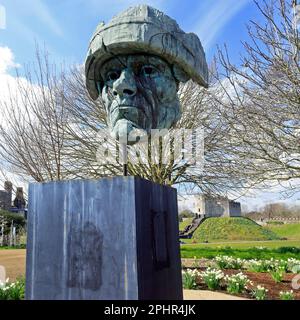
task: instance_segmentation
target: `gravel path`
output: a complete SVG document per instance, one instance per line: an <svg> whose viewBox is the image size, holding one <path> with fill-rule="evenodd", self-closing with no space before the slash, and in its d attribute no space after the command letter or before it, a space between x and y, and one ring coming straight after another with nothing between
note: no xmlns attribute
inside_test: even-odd
<svg viewBox="0 0 300 320"><path fill-rule="evenodd" d="M6 268L6 279L8 276L11 281L16 279L19 275L25 275L25 271L26 251L25 249L0 249L0 264ZM184 300L243 300L243 298L235 297L225 294L217 292L214 292L206 290L184 290Z"/></svg>
<svg viewBox="0 0 300 320"><path fill-rule="evenodd" d="M248 299L240 297L230 295L218 292L216 292L205 290L183 290L184 300L248 300Z"/></svg>
<svg viewBox="0 0 300 320"><path fill-rule="evenodd" d="M4 266L6 269L6 278L8 278L12 281L13 281L19 276L24 276L25 274L26 249L0 249L0 266Z"/></svg>

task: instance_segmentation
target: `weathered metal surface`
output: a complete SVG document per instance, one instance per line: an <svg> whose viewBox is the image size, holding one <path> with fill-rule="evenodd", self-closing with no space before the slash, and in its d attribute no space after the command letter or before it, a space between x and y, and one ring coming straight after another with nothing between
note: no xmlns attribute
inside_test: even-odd
<svg viewBox="0 0 300 320"><path fill-rule="evenodd" d="M176 190L133 177L118 177L99 181L79 180L38 184L30 184L29 189L28 231L26 279L26 299L102 299L106 300L149 299L181 299L182 295L178 231Z"/></svg>
<svg viewBox="0 0 300 320"><path fill-rule="evenodd" d="M86 85L90 95L95 100L101 96L107 110L107 121L112 137L132 145L140 140L135 138L137 130L145 132L141 135L149 135L152 129L168 129L174 126L181 116L181 109L177 92L179 83L192 79L202 86L207 87L208 79L208 69L204 52L199 39L195 34L182 31L174 20L158 10L146 5L140 5L130 8L116 16L107 24L102 23L98 26L89 46L85 67L86 79Z"/></svg>
<svg viewBox="0 0 300 320"><path fill-rule="evenodd" d="M177 193L175 189L157 184L141 179L136 179L136 188L137 192L136 201L136 209L137 215L136 219L137 227L137 239L138 243L137 250L138 259L139 291L139 295L140 299L163 299L178 300L182 299L182 288L181 267L178 222Z"/></svg>
<svg viewBox="0 0 300 320"><path fill-rule="evenodd" d="M175 20L166 15L162 12L147 5L138 5L128 9L114 17L106 25L102 22L98 25L89 45L89 49L86 61L86 74L87 87L93 99L97 99L99 92L96 86L96 82L101 80L98 68L109 59L120 55L138 53L145 53L160 57L170 62L171 65L175 65L179 80L184 82L191 78L201 85L207 86L208 80L208 69L203 48L197 35L193 33L185 33L178 25Z"/></svg>

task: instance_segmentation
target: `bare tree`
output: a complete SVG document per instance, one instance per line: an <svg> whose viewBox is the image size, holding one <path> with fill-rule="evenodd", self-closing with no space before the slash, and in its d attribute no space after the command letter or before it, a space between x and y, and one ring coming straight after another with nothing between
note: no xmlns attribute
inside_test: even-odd
<svg viewBox="0 0 300 320"><path fill-rule="evenodd" d="M64 97L60 94L63 90L63 84L58 76L58 72L54 65L50 65L48 59L47 54L42 55L37 51L36 60L36 64L31 72L26 71L23 78L17 73L15 89L10 86L8 99L0 100L0 105L2 114L0 128L0 154L2 162L6 169L19 175L25 177L30 177L39 182L53 180L59 180L66 177L62 167L63 156L62 151L65 139L65 124L67 120L64 103Z"/></svg>
<svg viewBox="0 0 300 320"><path fill-rule="evenodd" d="M122 164L121 149L118 142L109 137L100 134L107 133L105 106L101 100L94 101L90 99L86 89L84 76L80 67L74 67L66 72L59 72L49 62L47 56L43 57L38 52L37 59L37 68L33 77L29 71L26 75L26 81L18 77L17 95L11 91L9 100L1 103L5 119L0 128L0 137L2 145L0 153L9 169L38 181L83 178L97 178L109 176L122 175ZM244 176L234 163L236 157L232 150L232 146L226 137L231 128L230 123L220 114L219 109L214 107L216 90L208 91L190 81L180 87L179 93L183 114L176 127L166 135L128 148L128 174L145 178L163 184L178 185L214 194L239 193L245 187ZM202 140L195 144L195 133L200 128L203 132ZM185 132L174 130L180 128L192 130L188 137ZM116 152L114 161L107 155L112 152ZM202 159L202 147L204 147L204 154ZM190 149L184 152L180 149Z"/></svg>
<svg viewBox="0 0 300 320"><path fill-rule="evenodd" d="M243 43L245 51L243 55L241 64L237 66L230 62L229 54L226 47L219 51L219 72L216 78L217 86L214 95L214 108L218 109L221 117L229 124L230 128L226 137L231 144L231 152L236 160L236 170L238 177L244 173L245 180L254 182L257 186L264 182L265 186L272 182L290 183L289 191L298 192L300 187L297 182L300 177L300 63L299 57L300 50L299 27L294 16L296 1L271 0L255 2L265 20L261 24L251 20L248 30L251 41Z"/></svg>
<svg viewBox="0 0 300 320"><path fill-rule="evenodd" d="M142 177L159 183L172 185L183 184L192 188L196 187L206 192L219 194L233 190L237 191L242 188L242 183L236 175L232 165L226 140L224 137L228 124L221 119L217 109L212 108L211 101L212 97L209 92L191 81L180 86L179 95L183 112L182 117L173 130L160 141L153 141L128 147L128 174ZM99 133L107 131L105 107L100 97L96 102L90 99L86 89L82 68L75 67L68 73L63 81L67 89L65 99L69 115L69 122L66 126L70 143L65 150L68 154L70 173L77 177L100 177L122 174L122 160L118 143L105 135L105 139ZM176 150L174 143L182 143L182 148L194 146L195 141L192 134L187 137L183 132L175 130L181 128L188 129L194 132L201 127L205 136L197 138L203 139L204 159L200 156L201 150L193 150L194 154L200 155L197 165L192 161L184 161L182 152ZM97 153L102 159L106 157L105 152L110 153L112 149L117 151L116 161L108 161L104 163L95 157ZM198 148L203 147L198 139ZM167 144L167 148L162 147ZM167 162L162 160L167 158Z"/></svg>

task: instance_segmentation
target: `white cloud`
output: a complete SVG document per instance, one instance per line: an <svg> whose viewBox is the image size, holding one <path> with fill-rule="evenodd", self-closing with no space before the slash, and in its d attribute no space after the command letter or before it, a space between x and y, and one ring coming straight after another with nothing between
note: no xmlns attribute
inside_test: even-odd
<svg viewBox="0 0 300 320"><path fill-rule="evenodd" d="M31 104L27 102L32 98L36 100L36 97L42 96L42 89L39 85L32 82L25 77L9 74L10 69L15 68L21 68L20 64L15 62L13 53L9 47L0 47L0 125L9 130L10 122L14 114L21 117L24 121L35 121L35 115L31 111ZM25 96L21 93L25 91L29 94ZM44 87L43 94L47 92Z"/></svg>
<svg viewBox="0 0 300 320"><path fill-rule="evenodd" d="M14 62L14 56L12 51L7 47L0 47L0 75L3 74L7 74L5 73L9 70L7 69L19 67L20 65Z"/></svg>
<svg viewBox="0 0 300 320"><path fill-rule="evenodd" d="M14 77L8 73L10 69L14 68L18 68L21 66L15 62L14 55L11 49L7 47L0 47L0 110L0 125L7 127L7 123L5 121L5 117L9 115L7 115L4 109L8 110L12 110L16 106L12 105L10 107L10 94L15 95L16 99L14 102L20 101L18 97L17 91L18 81L23 83L21 85L30 86L32 90L38 90L39 87L31 84L24 78L18 78ZM26 189L27 184L25 179L14 173L8 170L7 165L3 159L0 159L0 190L2 190L1 186L3 186L5 180L10 180L15 186L21 186ZM4 107L5 103L9 108ZM22 107L19 102L19 107Z"/></svg>
<svg viewBox="0 0 300 320"><path fill-rule="evenodd" d="M17 83L17 79L9 74L10 69L17 68L21 67L20 66L19 64L15 62L14 57L14 55L10 48L6 47L0 47L0 87L1 91L0 100L0 105L9 101L9 98L10 92L16 92ZM3 110L1 110L0 121L1 122L2 122L3 116Z"/></svg>
<svg viewBox="0 0 300 320"><path fill-rule="evenodd" d="M1 125L5 125L4 120L3 114L4 114L3 106L4 104L9 102L10 91L11 92L16 92L17 84L17 79L9 74L10 69L15 68L19 68L20 66L19 64L15 62L14 57L14 55L10 48L6 47L0 47L0 88L1 92L0 99L0 106L1 110L0 119L0 123Z"/></svg>
<svg viewBox="0 0 300 320"><path fill-rule="evenodd" d="M204 14L202 16L201 22L193 28L194 30L199 36L205 49L208 50L212 46L213 42L221 31L224 26L246 5L252 0L238 0L240 1L232 0L228 0L226 1L216 1L211 5L209 10Z"/></svg>

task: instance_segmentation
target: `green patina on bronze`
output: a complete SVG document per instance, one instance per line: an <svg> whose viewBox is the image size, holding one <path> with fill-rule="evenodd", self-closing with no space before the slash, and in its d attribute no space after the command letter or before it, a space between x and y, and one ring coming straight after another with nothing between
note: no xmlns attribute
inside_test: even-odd
<svg viewBox="0 0 300 320"><path fill-rule="evenodd" d="M185 82L190 79L207 88L208 76L208 70L203 49L198 37L192 33L184 33L179 27L175 21L163 13L146 5L140 5L129 9L115 17L106 25L101 22L91 40L85 66L87 88L91 97L95 100L101 96L105 104L108 116L108 124L113 137L125 141L130 133L135 129L142 129L148 132L152 129L170 129L180 118L181 114L180 105L177 93L179 82Z"/></svg>

